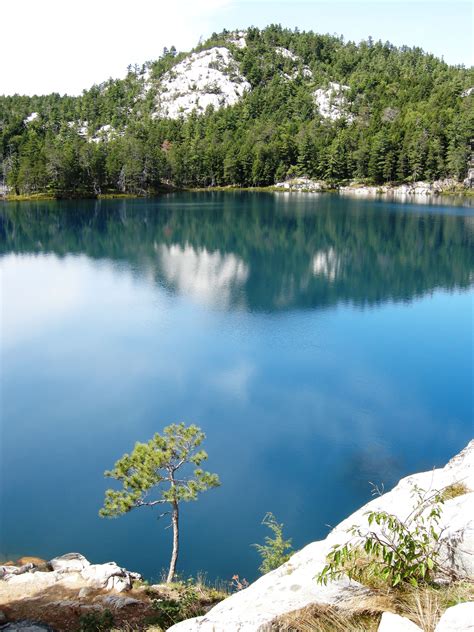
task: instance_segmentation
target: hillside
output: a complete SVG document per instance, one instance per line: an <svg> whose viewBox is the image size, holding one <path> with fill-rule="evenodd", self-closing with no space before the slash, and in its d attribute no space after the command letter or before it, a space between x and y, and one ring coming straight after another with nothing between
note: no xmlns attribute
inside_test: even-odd
<svg viewBox="0 0 474 632"><path fill-rule="evenodd" d="M198 187L219 185L268 186L289 177L304 176L336 182L351 180L374 183L465 177L473 132L473 70L451 66L417 48L401 47L370 40L355 44L333 36L287 30L275 25L266 28L216 34L187 54L165 49L160 59L129 68L125 78L97 84L78 97L51 95L36 97L0 96L0 160L4 182L15 193L49 192L55 195L93 195L114 191L136 194L150 193L165 185Z"/></svg>

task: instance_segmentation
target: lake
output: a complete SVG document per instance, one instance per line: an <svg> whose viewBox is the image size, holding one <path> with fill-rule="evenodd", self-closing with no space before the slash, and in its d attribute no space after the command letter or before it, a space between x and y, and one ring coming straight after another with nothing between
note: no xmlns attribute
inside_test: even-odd
<svg viewBox="0 0 474 632"><path fill-rule="evenodd" d="M472 438L473 308L473 212L469 206L413 204L343 198L336 195L245 193L176 193L153 199L0 204L0 255L2 299L1 558L31 555L47 558L77 550L96 563L111 560L156 580L170 558L171 532L153 509L144 508L112 521L97 516L109 481L102 475L121 455L173 422L196 423L206 431L207 469L219 474L223 485L183 507L179 570L187 576L205 570L210 578L257 577L259 558L251 543L262 542L268 531L260 523L266 512L273 511L297 549L326 535L330 527L371 498L370 481L388 488L404 475L442 465Z"/></svg>

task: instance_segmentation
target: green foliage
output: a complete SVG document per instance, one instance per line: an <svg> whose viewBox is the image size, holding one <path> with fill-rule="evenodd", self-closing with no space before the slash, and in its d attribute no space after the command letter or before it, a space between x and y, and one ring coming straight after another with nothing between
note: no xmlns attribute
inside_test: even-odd
<svg viewBox="0 0 474 632"><path fill-rule="evenodd" d="M283 534L283 524L278 523L273 513L269 512L262 519L262 524L269 528L274 537L268 536L265 537L265 545L255 544L254 545L261 557L262 561L259 570L264 574L279 567L289 559L292 551L291 539L285 540Z"/></svg>
<svg viewBox="0 0 474 632"><path fill-rule="evenodd" d="M107 632L113 628L114 624L114 618L110 610L105 610L99 613L93 612L88 613L81 616L79 621L80 629L79 627L80 632Z"/></svg>
<svg viewBox="0 0 474 632"><path fill-rule="evenodd" d="M163 435L156 433L148 443L136 443L134 450L117 461L113 469L105 472L105 476L121 481L122 489L118 490L110 489L106 491L104 506L99 512L102 517L117 517L137 507L196 500L199 493L220 485L218 476L205 471L200 468L201 463L207 459L207 452L198 449L205 437L204 433L195 425L186 426L182 423L165 427ZM179 479L175 479L175 473L188 464L196 466L192 474L185 474ZM154 489L157 493L157 498L150 498L150 493Z"/></svg>
<svg viewBox="0 0 474 632"><path fill-rule="evenodd" d="M369 530L355 525L347 532L354 536L352 540L342 545L336 545L328 555L327 564L316 577L317 583L326 584L330 580L337 579L345 575L362 583L367 583L368 578L380 580L387 585L393 587L409 584L416 587L422 584L430 584L437 572L441 570L439 564L439 544L440 536L439 525L444 499L441 491L430 495L414 485L412 494L416 501L414 509L404 521L385 511L373 511L366 513Z"/></svg>

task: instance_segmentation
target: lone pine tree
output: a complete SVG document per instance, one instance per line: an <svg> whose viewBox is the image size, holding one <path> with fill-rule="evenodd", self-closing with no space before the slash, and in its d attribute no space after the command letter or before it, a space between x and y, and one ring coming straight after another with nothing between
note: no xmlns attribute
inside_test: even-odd
<svg viewBox="0 0 474 632"><path fill-rule="evenodd" d="M149 507L168 505L169 509L159 516L170 515L173 532L173 540L172 553L166 582L172 582L175 575L179 549L179 502L196 500L199 493L220 485L219 477L200 468L201 463L208 458L207 453L199 447L206 436L197 425L187 426L183 423L166 426L162 435L157 433L146 443L137 442L131 454L126 454L116 462L113 469L104 473L106 477L114 478L123 484L120 490L110 489L106 490L104 505L98 514L102 517L117 517L139 507ZM190 473L186 466L196 466Z"/></svg>

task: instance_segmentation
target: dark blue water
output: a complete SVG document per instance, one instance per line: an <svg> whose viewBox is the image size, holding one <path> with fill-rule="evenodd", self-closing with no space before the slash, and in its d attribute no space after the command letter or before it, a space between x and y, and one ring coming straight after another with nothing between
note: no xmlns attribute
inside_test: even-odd
<svg viewBox="0 0 474 632"><path fill-rule="evenodd" d="M141 509L111 522L97 517L108 482L102 475L122 454L174 421L194 422L205 430L209 470L219 473L223 485L183 508L180 570L187 575L204 569L211 578L256 577L259 559L251 544L262 541L267 531L259 524L265 513L272 510L297 548L325 535L332 526L370 498L370 481L390 486L405 474L443 464L472 437L472 253L473 217L469 207L407 205L324 196L201 193L173 195L153 200L0 204L0 251L2 306L1 556L34 555L45 557L78 550L95 562L111 560L155 578L168 561L171 534L153 510Z"/></svg>

